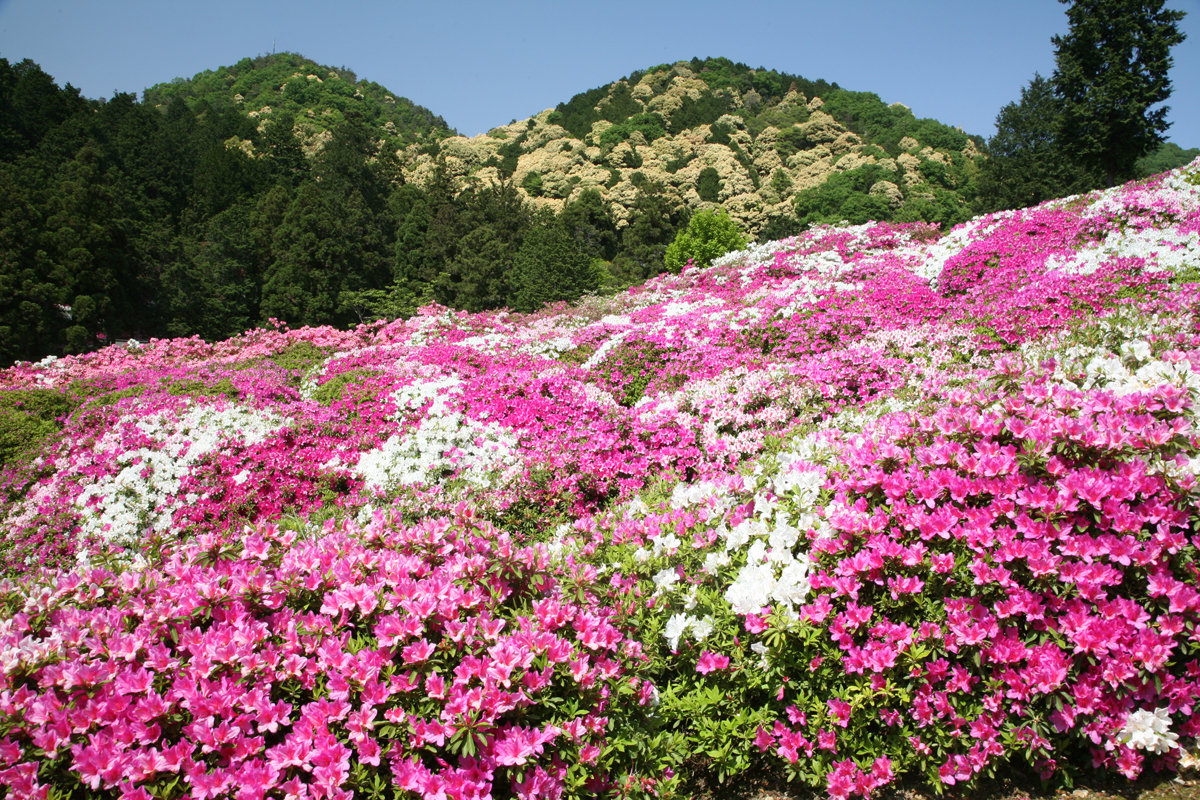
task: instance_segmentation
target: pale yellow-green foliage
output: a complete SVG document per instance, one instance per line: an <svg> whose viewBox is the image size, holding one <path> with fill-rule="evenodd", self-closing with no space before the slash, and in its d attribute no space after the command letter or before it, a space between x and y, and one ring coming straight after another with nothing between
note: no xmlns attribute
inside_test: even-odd
<svg viewBox="0 0 1200 800"><path fill-rule="evenodd" d="M614 123L597 119L583 140L573 138L565 128L549 122L553 108L474 137L453 137L442 141L437 159L415 144L396 153L405 179L419 184L430 179L440 161L457 187L489 185L502 179L498 168L501 147L520 139L520 153L511 179L518 187L532 171L540 176L541 196L529 198L533 205L558 210L586 189L597 189L620 228L626 224L639 193L634 183L636 174L662 186L670 201L684 203L694 211L722 207L742 229L754 234L772 217L790 214L793 194L821 185L834 171L846 171L877 163L896 177L878 182L870 189L894 206L901 202L904 189L910 191L925 183L919 167L923 160L950 164L948 156L906 136L899 143L902 153L894 159L881 156L823 110L824 100L792 90L773 108L779 112L806 108L807 120L796 125L809 146L784 158L780 152L784 130L771 125L753 136L740 116L725 114L713 125L702 125L650 141L638 130L616 145L602 144L602 136ZM684 62L668 70L648 72L629 87L632 98L646 111L657 112L667 119L682 106L684 99L700 100L709 89ZM701 170L715 168L721 181L717 203L701 201L696 186ZM752 176L730 147L708 141L717 125L723 128L757 175ZM762 100L749 91L729 98L733 107ZM771 178L781 172L791 184L782 197ZM970 141L962 154L971 158L979 153ZM265 122L269 107L258 112ZM598 109L610 102L605 96Z"/></svg>
<svg viewBox="0 0 1200 800"><path fill-rule="evenodd" d="M866 154L860 152L847 149L843 153L837 160L834 166L838 171L845 172L851 171L869 165L877 163L874 155L868 153Z"/></svg>
<svg viewBox="0 0 1200 800"><path fill-rule="evenodd" d="M894 209L898 207L903 201L903 196L899 187L894 183L890 181L879 181L871 186L869 193L874 196L882 196L886 198L890 206Z"/></svg>

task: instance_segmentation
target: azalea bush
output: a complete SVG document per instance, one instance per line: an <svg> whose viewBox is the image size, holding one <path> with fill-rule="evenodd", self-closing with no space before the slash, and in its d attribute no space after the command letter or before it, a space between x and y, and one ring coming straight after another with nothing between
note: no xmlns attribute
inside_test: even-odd
<svg viewBox="0 0 1200 800"><path fill-rule="evenodd" d="M1200 376L1200 163L1141 183L978 219L944 232L924 223L813 227L800 236L738 251L626 292L526 314L467 314L429 305L412 318L341 330L274 325L225 341L157 340L13 367L0 374L4 466L0 475L0 782L12 797L246 798L679 796L690 785L768 769L841 799L912 779L940 791L1017 769L1063 784L1098 768L1125 776L1189 768L1200 732L1200 564L1197 531Z"/></svg>

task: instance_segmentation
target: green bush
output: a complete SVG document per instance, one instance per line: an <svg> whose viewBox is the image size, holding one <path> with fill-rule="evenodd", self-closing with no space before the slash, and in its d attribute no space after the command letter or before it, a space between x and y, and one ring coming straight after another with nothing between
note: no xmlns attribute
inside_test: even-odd
<svg viewBox="0 0 1200 800"><path fill-rule="evenodd" d="M689 260L700 266L710 266L713 260L726 253L746 246L748 239L733 220L722 210L701 212L692 217L686 229L678 233L673 241L667 248L664 261L667 271L679 272Z"/></svg>
<svg viewBox="0 0 1200 800"><path fill-rule="evenodd" d="M0 469L26 460L42 450L45 443L60 430L59 419L67 415L78 405L79 399L77 395L57 389L31 389L0 392Z"/></svg>

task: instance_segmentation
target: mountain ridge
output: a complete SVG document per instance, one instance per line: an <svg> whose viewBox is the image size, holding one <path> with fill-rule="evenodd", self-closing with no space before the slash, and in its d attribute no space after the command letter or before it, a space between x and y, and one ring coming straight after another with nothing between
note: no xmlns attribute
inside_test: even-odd
<svg viewBox="0 0 1200 800"><path fill-rule="evenodd" d="M382 138L397 145L453 133L442 117L377 83L358 79L353 70L322 65L297 53L284 52L241 59L235 64L201 72L189 78L178 78L146 88L143 97L144 103L165 109L174 98L184 99L193 109L206 102L218 107L232 105L262 124L280 110L301 116L296 122L297 132L308 140L319 137L344 120L347 113L356 113L378 130ZM312 106L318 101L324 102L319 115Z"/></svg>
<svg viewBox="0 0 1200 800"><path fill-rule="evenodd" d="M856 187L833 194L866 194L873 198L850 210L849 222L864 222L866 218L935 221L950 225L969 217L974 191L971 163L980 157L983 141L933 120L918 120L904 104L886 105L872 92L849 92L836 84L749 66L718 57L659 65L578 94L552 108L473 137L447 137L436 153L410 146L398 155L407 177L420 181L443 167L460 186L512 178L535 204L557 210L588 188L599 190L620 224L626 221L638 194L647 185L660 187L669 200L694 212L721 206L753 234L778 234L811 222L833 222L843 218L821 206L823 198L811 195L803 209L804 219L790 220L798 194L818 189L835 173Z"/></svg>
<svg viewBox="0 0 1200 800"><path fill-rule="evenodd" d="M351 70L327 67L293 52L255 58L149 88L145 102L165 107L173 97L239 109L262 129L280 109L295 115L294 131L312 155L329 137L329 132L354 106L381 143L395 151L403 180L427 185L436 169L445 169L456 190L513 179L526 199L556 212L589 188L599 191L620 228L627 223L640 190L661 190L669 202L690 212L722 206L751 233L780 234L799 223L839 221L828 198L814 197L805 219L791 220L796 195L820 188L833 174L846 174L852 189L835 192L837 201L861 192L871 198L851 208L850 223L873 218L953 224L968 218L974 191L971 163L980 157L983 141L934 120L917 119L903 103L884 104L874 93L848 91L837 84L715 58L656 65L572 96L554 107L475 136L459 136L440 117L377 84L358 80Z"/></svg>

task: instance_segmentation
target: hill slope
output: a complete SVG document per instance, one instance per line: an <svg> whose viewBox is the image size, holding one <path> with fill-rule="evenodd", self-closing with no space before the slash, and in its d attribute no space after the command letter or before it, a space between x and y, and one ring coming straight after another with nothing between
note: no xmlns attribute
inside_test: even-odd
<svg viewBox="0 0 1200 800"><path fill-rule="evenodd" d="M60 793L271 794L568 797L689 797L697 782L770 771L846 799L911 779L962 792L988 776L1033 770L1051 779L1088 774L1093 765L1124 776L1194 767L1200 724L1200 435L1200 160L1184 170L1116 189L976 219L943 234L926 224L819 227L623 293L525 315L425 309L415 317L342 331L326 328L255 330L227 341L157 340L0 371L1 565L10 578L0 584L0 784L29 797L50 786Z"/></svg>
<svg viewBox="0 0 1200 800"><path fill-rule="evenodd" d="M336 69L320 65L298 54L286 52L243 59L236 64L200 73L188 79L181 78L146 89L143 101L153 107L166 108L175 99L183 99L194 111L206 107L219 111L233 106L262 125L273 115L288 114L295 118L296 132L307 142L321 141L349 115L356 115L384 141L395 147L437 140L453 133L441 117L376 83L358 80L354 72L344 67Z"/></svg>
<svg viewBox="0 0 1200 800"><path fill-rule="evenodd" d="M444 139L437 154L411 146L400 156L409 179L425 179L436 166L442 166L460 183L511 178L537 203L556 209L588 188L597 188L620 221L627 219L640 187L659 186L672 203L694 209L721 206L752 233L839 220L924 220L953 224L967 218L973 194L973 171L982 141L930 119L918 119L902 104L886 105L875 95L716 58L659 66L578 95L555 108L476 137Z"/></svg>

